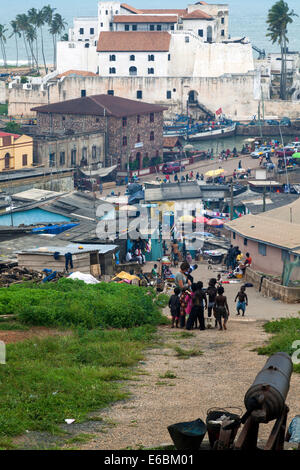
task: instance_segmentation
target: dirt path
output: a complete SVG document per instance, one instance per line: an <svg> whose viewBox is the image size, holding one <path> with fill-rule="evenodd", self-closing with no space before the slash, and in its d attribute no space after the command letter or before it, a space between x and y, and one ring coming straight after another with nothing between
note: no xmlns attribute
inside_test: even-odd
<svg viewBox="0 0 300 470"><path fill-rule="evenodd" d="M120 402L98 415L114 424L107 427L107 432L95 434L95 438L80 448L85 449L118 449L152 447L171 442L167 429L168 425L176 422L193 420L199 417L205 421L207 409L211 407L230 406L241 407L244 412L243 399L246 392L266 360L266 356L259 356L252 350L263 344L268 338L262 327L263 322L259 321L246 323L232 318L226 333L214 329L203 331L194 331L191 336L183 338L183 330L175 330L165 327L159 329L159 337L163 343L161 347L147 351L145 362L140 364L139 370L146 375L139 375L137 380L129 383L129 389L133 397L126 402ZM291 418L300 412L299 403L300 375L293 374L288 400ZM186 349L202 350L204 355L182 359L178 358L174 349L177 346ZM272 426L264 424L261 428L260 438L265 439Z"/></svg>

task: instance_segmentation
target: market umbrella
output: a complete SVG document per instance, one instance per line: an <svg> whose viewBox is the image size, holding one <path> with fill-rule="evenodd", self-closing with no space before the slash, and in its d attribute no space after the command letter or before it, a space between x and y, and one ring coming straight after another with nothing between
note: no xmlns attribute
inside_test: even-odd
<svg viewBox="0 0 300 470"><path fill-rule="evenodd" d="M292 158L296 159L300 159L300 152L297 152L293 154L292 157Z"/></svg>
<svg viewBox="0 0 300 470"><path fill-rule="evenodd" d="M220 227L224 225L224 221L219 219L215 219L217 218L209 220L207 224L210 226Z"/></svg>
<svg viewBox="0 0 300 470"><path fill-rule="evenodd" d="M202 217L197 217L193 219L193 222L196 223L204 224L208 222L210 220L205 217L201 216Z"/></svg>
<svg viewBox="0 0 300 470"><path fill-rule="evenodd" d="M212 177L218 176L225 173L225 170L223 169L219 169L215 170L211 170L206 173L205 172L205 176Z"/></svg>
<svg viewBox="0 0 300 470"><path fill-rule="evenodd" d="M179 222L193 222L194 218L194 216L190 215L184 215L179 218Z"/></svg>
<svg viewBox="0 0 300 470"><path fill-rule="evenodd" d="M194 146L190 144L188 144L184 146L184 150L190 150L194 149Z"/></svg>

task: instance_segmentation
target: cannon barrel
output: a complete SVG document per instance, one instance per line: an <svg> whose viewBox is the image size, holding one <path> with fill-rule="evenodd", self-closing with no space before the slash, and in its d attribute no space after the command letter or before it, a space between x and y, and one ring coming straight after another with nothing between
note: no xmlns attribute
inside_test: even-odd
<svg viewBox="0 0 300 470"><path fill-rule="evenodd" d="M293 366L290 356L284 352L279 352L270 357L263 368L256 377L252 385L247 392L245 396L244 401L247 410L255 421L265 423L278 418L282 413L285 406L285 402L289 389L291 375Z"/></svg>

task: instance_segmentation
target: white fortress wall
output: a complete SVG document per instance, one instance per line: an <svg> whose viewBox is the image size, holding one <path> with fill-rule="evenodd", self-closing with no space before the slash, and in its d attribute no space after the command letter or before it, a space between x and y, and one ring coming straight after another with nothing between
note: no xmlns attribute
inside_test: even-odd
<svg viewBox="0 0 300 470"><path fill-rule="evenodd" d="M86 43L82 42L75 42L59 41L57 44L57 70L60 74L69 70L79 70L88 71L92 72L97 73L98 67L98 55L96 51L96 46L85 47Z"/></svg>

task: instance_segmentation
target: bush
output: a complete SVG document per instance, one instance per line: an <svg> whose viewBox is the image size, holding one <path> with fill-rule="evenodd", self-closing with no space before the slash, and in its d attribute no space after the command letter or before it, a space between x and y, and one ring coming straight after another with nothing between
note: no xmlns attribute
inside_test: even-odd
<svg viewBox="0 0 300 470"><path fill-rule="evenodd" d="M146 288L127 284L103 283L95 285L87 285L83 281L73 280L63 278L56 283L33 285L18 285L0 290L0 314L18 314L18 320L22 323L31 325L52 326L80 326L91 329L96 327L109 328L128 328L148 324L156 325L163 321L161 307L165 305L166 299L162 296L157 296L153 291Z"/></svg>

